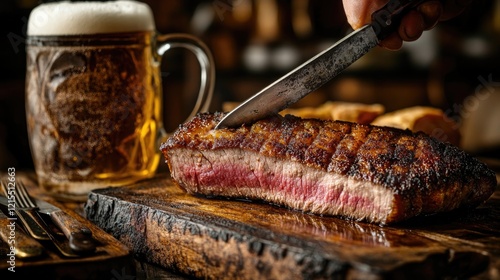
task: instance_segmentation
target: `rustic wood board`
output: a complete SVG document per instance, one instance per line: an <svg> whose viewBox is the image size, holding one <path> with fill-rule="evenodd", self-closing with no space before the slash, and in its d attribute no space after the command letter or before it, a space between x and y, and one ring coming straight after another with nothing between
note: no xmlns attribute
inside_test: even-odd
<svg viewBox="0 0 500 280"><path fill-rule="evenodd" d="M41 244L47 249L42 256L32 259L15 258L15 274L7 269L11 265L7 263L8 258L7 253L7 244L1 243L0 248L1 253L0 258L0 279L21 279L24 277L28 279L36 279L36 277L46 276L49 279L110 279L122 275L135 275L135 266L133 257L129 249L115 238L98 227L71 209L45 195L36 187L36 183L31 176L26 176L18 175L18 180L22 180L25 184L32 196L40 198L52 203L83 223L91 229L98 245L95 253L87 256L72 258L63 257L50 242L42 241Z"/></svg>
<svg viewBox="0 0 500 280"><path fill-rule="evenodd" d="M418 219L396 226L386 227L329 217L316 216L263 203L197 197L185 193L166 176L160 177L125 187L96 190L91 193L85 207L86 217L128 246L137 255L149 262L195 277L210 279L313 279L321 278L358 279L400 278L429 279L448 277L472 277L476 279L492 279L500 276L500 191L496 192L488 202L470 213L457 213Z"/></svg>

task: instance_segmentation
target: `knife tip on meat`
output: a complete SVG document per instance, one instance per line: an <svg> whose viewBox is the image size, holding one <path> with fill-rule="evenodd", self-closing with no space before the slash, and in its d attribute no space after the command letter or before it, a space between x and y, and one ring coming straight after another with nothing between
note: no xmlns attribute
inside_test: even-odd
<svg viewBox="0 0 500 280"><path fill-rule="evenodd" d="M214 129L217 123L224 117L224 113L202 113L183 125L160 147L176 183L189 193L214 196L266 201L294 209L317 214L330 215L381 224L390 224L406 220L413 217L478 206L490 197L497 185L495 173L483 163L453 145L441 142L423 133L413 133L407 130L337 121L326 121L315 119L303 119L289 115L284 117L274 116L235 128Z"/></svg>

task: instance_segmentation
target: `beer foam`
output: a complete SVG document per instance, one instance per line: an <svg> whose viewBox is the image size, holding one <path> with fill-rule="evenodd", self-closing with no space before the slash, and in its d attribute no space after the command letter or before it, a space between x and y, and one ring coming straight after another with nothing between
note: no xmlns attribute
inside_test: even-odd
<svg viewBox="0 0 500 280"><path fill-rule="evenodd" d="M31 36L36 35L74 35L104 33L113 33L143 31L153 31L155 27L152 11L147 4L128 0L118 0L120 1L96 2L55 2L43 4L36 7L30 14L28 24L27 34Z"/></svg>

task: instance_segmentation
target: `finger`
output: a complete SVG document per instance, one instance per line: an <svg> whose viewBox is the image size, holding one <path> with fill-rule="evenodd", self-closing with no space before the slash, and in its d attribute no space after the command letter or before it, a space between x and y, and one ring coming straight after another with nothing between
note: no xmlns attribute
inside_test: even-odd
<svg viewBox="0 0 500 280"><path fill-rule="evenodd" d="M425 2L418 6L417 11L419 11L421 14L424 20L424 30L429 30L433 28L438 22L443 12L443 6L441 2L439 1L427 1L429 2Z"/></svg>
<svg viewBox="0 0 500 280"><path fill-rule="evenodd" d="M397 32L394 32L388 36L383 40L379 43L380 46L389 50L398 50L402 47L403 41Z"/></svg>
<svg viewBox="0 0 500 280"><path fill-rule="evenodd" d="M403 18L399 27L398 32L401 39L405 41L413 41L419 38L422 34L425 28L425 22L423 17L421 13L415 10L413 10L406 14Z"/></svg>
<svg viewBox="0 0 500 280"><path fill-rule="evenodd" d="M343 0L343 4L347 19L349 23L353 29L357 29L370 22L371 22L371 14L380 8L387 3L387 0L374 0L370 1L356 0Z"/></svg>

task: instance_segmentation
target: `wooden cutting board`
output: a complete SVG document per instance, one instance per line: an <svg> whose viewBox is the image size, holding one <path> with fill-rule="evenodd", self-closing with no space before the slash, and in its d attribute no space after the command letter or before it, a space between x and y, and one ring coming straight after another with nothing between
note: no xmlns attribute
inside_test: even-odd
<svg viewBox="0 0 500 280"><path fill-rule="evenodd" d="M196 277L208 279L368 279L391 278L431 279L447 277L471 277L478 279L493 279L500 276L500 190L486 204L469 213L459 212L451 214L417 219L397 226L386 227L336 218L316 216L263 203L196 197L185 193L166 176L160 177L125 187L96 190L91 193L85 207L86 217L128 246L134 253L148 261L173 270Z"/></svg>

